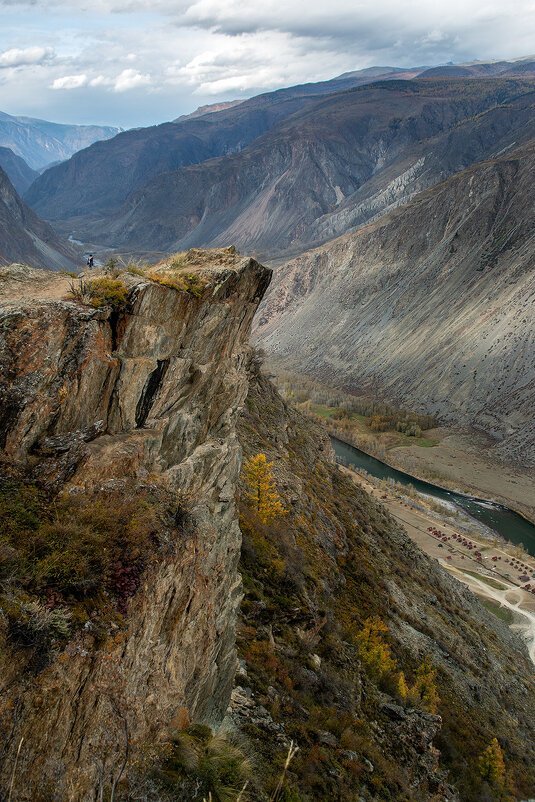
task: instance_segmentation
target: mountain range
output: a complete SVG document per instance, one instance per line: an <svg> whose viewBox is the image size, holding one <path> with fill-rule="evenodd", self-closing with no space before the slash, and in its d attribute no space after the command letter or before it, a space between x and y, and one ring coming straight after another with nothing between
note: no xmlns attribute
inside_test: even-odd
<svg viewBox="0 0 535 802"><path fill-rule="evenodd" d="M147 247L171 251L204 245L219 246L232 242L242 249L256 249L266 259L280 258L294 254L349 231L411 199L418 192L469 166L535 134L533 111L535 87L531 81L494 79L468 81L421 79L376 83L321 98L277 124L242 151L155 176L115 211L75 228L77 237L131 249ZM32 200L46 177L36 181L27 197ZM37 203L34 207L48 219L48 206Z"/></svg>
<svg viewBox="0 0 535 802"><path fill-rule="evenodd" d="M50 164L68 159L77 151L88 146L98 140L114 137L122 129L106 126L61 124L23 116L14 116L0 111L0 146L7 147L24 160L33 170L40 170Z"/></svg>
<svg viewBox="0 0 535 802"><path fill-rule="evenodd" d="M33 178L13 148L0 149L0 363L0 529L3 537L0 584L0 730L3 747L0 793L4 799L136 799L365 800L379 802L473 802L533 799L535 792L535 688L532 655L515 631L535 568L519 546L501 544L497 573L478 551L473 522L386 482L374 485L338 466L325 428L281 398L260 368L260 354L250 346L250 333L277 361L322 383L433 415L455 428L474 427L488 434L502 459L535 467L535 188L535 64L526 60L414 69L379 68L202 110L162 126L130 131L91 145L32 181L22 199L15 191ZM67 232L118 251L191 249L158 262L91 270L79 283L58 272L75 264L78 251L63 238ZM461 541L462 534L469 575L485 597L485 606L445 568ZM404 532L405 525L429 540L437 555L428 557ZM229 245L268 254L274 272ZM225 245L209 252L193 246L201 243Z"/></svg>
<svg viewBox="0 0 535 802"><path fill-rule="evenodd" d="M38 177L24 198L45 219L79 239L125 249L173 250L233 242L270 259L294 254L351 230L410 198L419 191L531 134L535 61L463 66L464 77L448 77L448 68L404 71L388 68L346 74L332 81L280 90L220 109L151 128L125 132L112 140L98 143Z"/></svg>
<svg viewBox="0 0 535 802"><path fill-rule="evenodd" d="M376 68L353 73L318 84L308 84L263 94L240 103L214 111L209 106L205 113L147 128L129 130L109 141L101 141L78 153L67 162L47 171L35 182L26 198L38 213L62 229L71 231L74 222L81 239L85 238L91 223L116 212L133 192L142 188L154 177L214 158L240 152L261 135L285 119L311 104L320 96L377 80L379 74L384 79L402 76L411 77L416 73L389 68Z"/></svg>
<svg viewBox="0 0 535 802"><path fill-rule="evenodd" d="M206 107L189 116L159 126L125 132L89 147L34 180L24 199L59 231L124 252L184 250L191 247L236 245L247 252L256 251L276 268L273 286L257 320L256 341L289 366L355 392L373 394L438 416L443 421L478 427L496 441L496 452L505 459L535 465L535 432L530 400L535 390L535 346L532 337L534 282L531 248L533 194L530 172L535 164L535 61L524 60L401 70L388 67L344 75L327 82L284 89L239 102Z"/></svg>

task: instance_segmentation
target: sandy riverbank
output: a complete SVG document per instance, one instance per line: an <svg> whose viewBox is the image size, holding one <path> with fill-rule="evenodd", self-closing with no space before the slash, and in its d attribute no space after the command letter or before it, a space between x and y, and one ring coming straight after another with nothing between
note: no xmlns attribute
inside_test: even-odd
<svg viewBox="0 0 535 802"><path fill-rule="evenodd" d="M511 628L516 631L525 639L531 658L535 664L535 595L530 592L535 586L535 579L531 578L535 571L535 559L523 553L518 548L479 536L476 532L465 538L472 546L472 550L452 536L460 533L454 522L439 521L430 511L420 510L399 498L393 491L376 486L353 471L340 467L357 483L388 509L389 513L402 524L408 535L426 553L440 562L450 573L469 587L480 598L492 601L512 614ZM515 559L527 567L519 570ZM443 537L438 537L429 529L441 532ZM520 581L520 576L530 576L528 581ZM475 555L475 550L481 553L481 562ZM530 590L523 589L526 584L531 584Z"/></svg>
<svg viewBox="0 0 535 802"><path fill-rule="evenodd" d="M446 429L440 428L425 433L439 442L431 448L424 448L416 446L390 448L386 460L392 465L413 475L441 485L440 478L446 479L449 489L455 489L468 494L498 502L520 513L535 523L535 472L515 466L503 464L494 460L488 438L477 433L461 433Z"/></svg>

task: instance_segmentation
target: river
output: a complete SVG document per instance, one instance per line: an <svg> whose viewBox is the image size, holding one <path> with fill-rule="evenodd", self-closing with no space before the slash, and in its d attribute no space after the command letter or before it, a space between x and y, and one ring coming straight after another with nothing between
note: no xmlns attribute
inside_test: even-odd
<svg viewBox="0 0 535 802"><path fill-rule="evenodd" d="M440 488L428 482L417 479L388 465L358 449L331 436L331 441L336 454L345 464L366 470L369 474L380 479L391 479L405 486L412 486L414 490L455 506L493 530L505 539L517 545L521 543L530 555L535 556L535 526L521 516L508 508Z"/></svg>

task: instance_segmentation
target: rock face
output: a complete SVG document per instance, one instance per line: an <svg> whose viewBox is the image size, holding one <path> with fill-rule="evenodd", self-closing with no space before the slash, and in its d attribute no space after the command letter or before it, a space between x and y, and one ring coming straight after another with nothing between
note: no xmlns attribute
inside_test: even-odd
<svg viewBox="0 0 535 802"><path fill-rule="evenodd" d="M76 266L77 254L74 247L63 241L49 225L41 220L37 216L19 197L5 172L0 167L0 265L7 265L14 261L23 261L35 267L46 267L57 270L71 270Z"/></svg>
<svg viewBox="0 0 535 802"><path fill-rule="evenodd" d="M532 244L533 190L530 174L535 162L534 142L496 160L482 163L419 195L414 201L357 232L296 258L277 273L274 289L259 317L256 338L269 351L293 367L358 393L382 394L393 401L432 414L454 424L472 424L495 439L497 455L535 465L535 423L532 410L535 387L535 267Z"/></svg>
<svg viewBox="0 0 535 802"><path fill-rule="evenodd" d="M4 271L0 355L2 371L1 419L5 455L15 463L29 465L49 482L66 482L63 488L72 493L153 478L172 492L191 498L193 525L175 545L173 554L152 567L129 607L125 630L108 638L106 650L94 649L90 627L44 670L33 678L23 673L24 653L13 652L1 680L3 704L17 711L4 736L7 751L2 782L6 789L17 746L24 737L14 799L29 799L50 780L60 799L92 800L99 781L97 756L107 743L109 769L115 772L124 755L123 716L108 698L113 689L135 714L129 720L131 742L141 744L161 740L179 712L195 720L213 723L222 717L229 701L235 668L235 620L241 594L237 565L240 543L234 498L241 455L234 423L248 386L244 366L249 349L247 341L252 316L268 284L271 273L252 260L226 252L196 255L193 270L203 278L201 298L129 273L121 277L128 289L128 304L120 315L64 299L69 286L65 278L17 266Z"/></svg>

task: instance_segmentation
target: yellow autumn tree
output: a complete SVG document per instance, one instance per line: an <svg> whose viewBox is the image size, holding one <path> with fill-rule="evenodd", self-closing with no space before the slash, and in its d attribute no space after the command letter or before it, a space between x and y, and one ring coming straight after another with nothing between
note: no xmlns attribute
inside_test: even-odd
<svg viewBox="0 0 535 802"><path fill-rule="evenodd" d="M396 690L399 697L404 701L407 697L409 692L404 673L401 671L396 679Z"/></svg>
<svg viewBox="0 0 535 802"><path fill-rule="evenodd" d="M414 677L414 683L409 692L409 700L416 706L421 707L431 713L436 714L440 700L435 683L436 671L433 667L428 655L423 663L416 669Z"/></svg>
<svg viewBox="0 0 535 802"><path fill-rule="evenodd" d="M281 502L272 473L273 462L267 462L266 454L260 453L245 462L243 470L244 477L247 484L247 496L264 524L268 524L273 520L287 513Z"/></svg>
<svg viewBox="0 0 535 802"><path fill-rule="evenodd" d="M364 626L357 635L357 641L359 645L359 655L361 660L370 676L375 679L381 679L385 674L394 672L396 668L396 661L392 658L389 645L383 642L383 636L389 631L386 625L377 615L366 619Z"/></svg>
<svg viewBox="0 0 535 802"><path fill-rule="evenodd" d="M494 738L479 758L479 771L482 778L486 780L491 784L499 788L503 788L505 784L505 765L501 748L497 738Z"/></svg>

